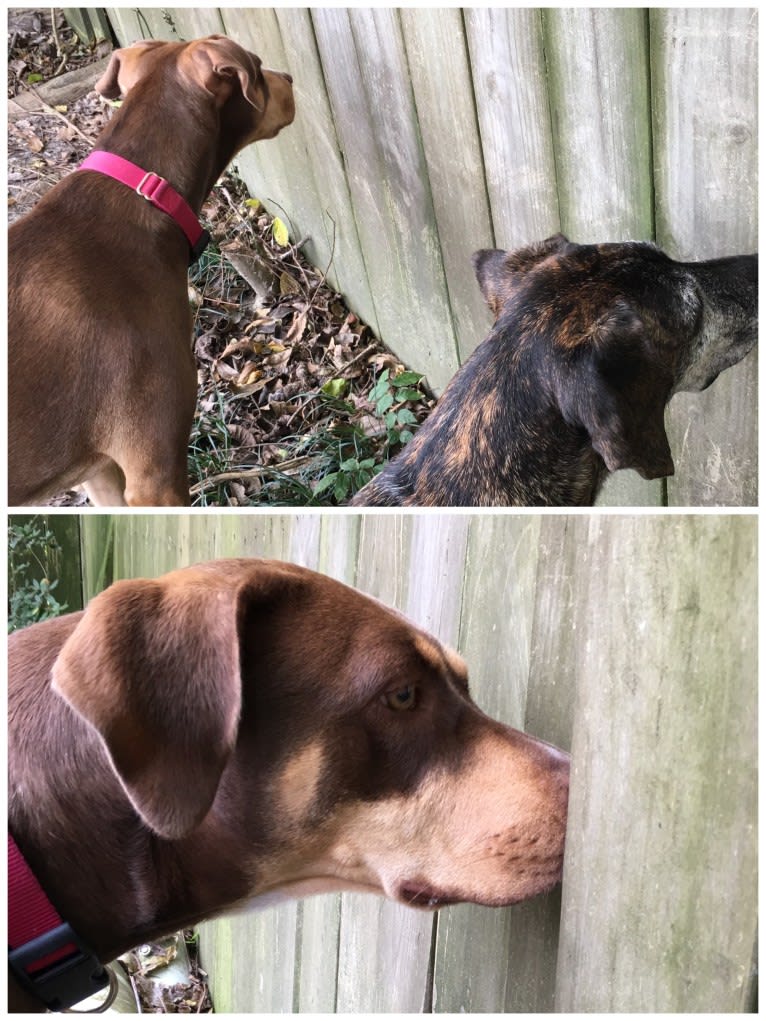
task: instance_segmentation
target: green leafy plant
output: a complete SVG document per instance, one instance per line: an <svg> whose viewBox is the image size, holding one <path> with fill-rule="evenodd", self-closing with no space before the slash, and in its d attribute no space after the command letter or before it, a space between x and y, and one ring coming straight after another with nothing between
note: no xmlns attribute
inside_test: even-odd
<svg viewBox="0 0 766 1021"><path fill-rule="evenodd" d="M8 531L8 628L9 632L36 622L58 616L67 609L66 604L60 604L53 593L58 584L58 579L51 579L51 568L57 561L61 548L53 533L36 517L30 521L22 523L10 523Z"/></svg>
<svg viewBox="0 0 766 1021"><path fill-rule="evenodd" d="M418 386L424 377L418 373L410 371L401 372L391 380L389 370L385 369L380 375L369 394L369 399L374 405L375 414L383 420L387 431L387 442L389 447L406 444L413 436L411 426L416 425L417 421L411 409L405 406L407 402L423 400L425 396Z"/></svg>
<svg viewBox="0 0 766 1021"><path fill-rule="evenodd" d="M321 388L326 405L337 408L341 421L335 428L332 435L337 442L335 452L325 451L332 466L314 486L312 503L326 503L329 496L337 503L343 503L381 471L394 448L405 445L413 436L417 420L408 403L425 401L425 395L420 387L424 375L410 371L401 372L392 378L389 369L384 369L365 398L372 407L374 415L381 420L383 427L381 436L367 436L357 425L343 424L343 418L354 415L354 405L340 399L347 389L347 381L340 379L330 380Z"/></svg>
<svg viewBox="0 0 766 1021"><path fill-rule="evenodd" d="M351 495L367 483L373 476L376 463L374 457L366 457L361 459L356 455L339 462L338 469L325 475L313 489L314 498L331 489L333 496L338 503L342 503Z"/></svg>

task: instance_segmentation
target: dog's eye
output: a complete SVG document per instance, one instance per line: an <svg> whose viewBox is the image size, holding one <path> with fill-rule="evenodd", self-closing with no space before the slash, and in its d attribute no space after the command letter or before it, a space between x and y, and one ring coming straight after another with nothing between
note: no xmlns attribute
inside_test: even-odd
<svg viewBox="0 0 766 1021"><path fill-rule="evenodd" d="M414 685L408 685L398 689L392 690L384 693L381 698L385 705L392 710L412 710L417 706L418 700L418 688Z"/></svg>

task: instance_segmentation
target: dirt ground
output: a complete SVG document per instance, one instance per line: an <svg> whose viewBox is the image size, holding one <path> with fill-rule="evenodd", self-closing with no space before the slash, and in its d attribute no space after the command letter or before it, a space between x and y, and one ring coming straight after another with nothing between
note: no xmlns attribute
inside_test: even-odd
<svg viewBox="0 0 766 1021"><path fill-rule="evenodd" d="M232 172L217 183L203 209L201 219L212 235L211 246L189 274L189 295L195 322L193 344L198 366L199 400L188 454L193 503L200 505L330 505L345 502L408 439L434 403L417 372L405 370L325 282L329 266L317 270L302 257L307 238L295 238L286 211L275 220ZM115 108L91 89L109 47L91 50L81 44L58 14L54 33L50 10L12 10L9 15L9 66L8 208L10 222L27 212L48 189L79 165ZM59 505L86 504L83 494L70 492L53 501Z"/></svg>

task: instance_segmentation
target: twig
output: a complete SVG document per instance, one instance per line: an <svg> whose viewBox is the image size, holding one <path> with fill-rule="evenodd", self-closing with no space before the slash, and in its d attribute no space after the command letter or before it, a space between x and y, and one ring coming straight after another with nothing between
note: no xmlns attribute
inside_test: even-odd
<svg viewBox="0 0 766 1021"><path fill-rule="evenodd" d="M56 19L57 9L51 8L51 22L52 32L57 54L61 59L59 64L54 72L53 77L58 76L66 65L70 54L71 48L68 49L60 40L56 24Z"/></svg>
<svg viewBox="0 0 766 1021"><path fill-rule="evenodd" d="M46 102L36 89L30 88L32 93L40 103L45 113L58 118L66 124L80 137L91 146L93 145L93 138L88 136L79 129L72 121Z"/></svg>
<svg viewBox="0 0 766 1021"><path fill-rule="evenodd" d="M349 369L371 352L380 348L378 341L367 346L360 352L355 355L336 375L340 377L344 377Z"/></svg>
<svg viewBox="0 0 766 1021"><path fill-rule="evenodd" d="M56 49L57 56L62 56L62 49L56 24L57 8L50 8L52 34Z"/></svg>
<svg viewBox="0 0 766 1021"><path fill-rule="evenodd" d="M252 479L275 472L285 475L296 474L298 469L310 462L310 458L304 456L287 460L278 465L264 466L236 471L229 471L210 476L193 485L190 490L192 495L198 495L206 490L224 482Z"/></svg>
<svg viewBox="0 0 766 1021"><path fill-rule="evenodd" d="M280 262L284 261L289 257L300 251L301 248L311 240L311 236L304 236L302 239L294 244L289 245L288 250L276 257Z"/></svg>

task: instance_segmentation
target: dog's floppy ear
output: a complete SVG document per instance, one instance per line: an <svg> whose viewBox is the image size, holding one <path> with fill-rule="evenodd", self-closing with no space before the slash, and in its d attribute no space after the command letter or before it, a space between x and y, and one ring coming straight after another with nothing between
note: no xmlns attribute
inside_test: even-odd
<svg viewBox="0 0 766 1021"><path fill-rule="evenodd" d="M94 85L95 90L105 98L113 100L125 95L140 76L138 72L138 59L142 51L164 45L160 40L142 40L134 43L130 46L113 51L108 65L103 75Z"/></svg>
<svg viewBox="0 0 766 1021"><path fill-rule="evenodd" d="M523 279L523 275L548 256L564 251L571 244L564 235L559 233L541 242L511 251L492 249L479 250L472 255L472 263L481 291L495 318L499 316L505 303Z"/></svg>
<svg viewBox="0 0 766 1021"><path fill-rule="evenodd" d="M601 456L610 472L631 467L647 480L674 474L674 465L664 425L664 410L672 391L672 374L649 357L644 322L626 303L618 301L595 325L589 338L570 352L556 378L556 389L559 405L568 424L584 427L589 433L592 446Z"/></svg>
<svg viewBox="0 0 766 1021"><path fill-rule="evenodd" d="M92 600L55 662L52 673L54 689L100 734L114 769L134 807L147 824L162 837L177 838L191 831L210 810L223 770L236 741L241 701L239 624L242 617L243 585L221 583L222 579L178 572L159 580L120 581Z"/></svg>
<svg viewBox="0 0 766 1021"><path fill-rule="evenodd" d="M260 77L261 60L225 36L214 35L190 44L184 54L184 68L191 78L208 92L215 96L217 106L222 107L231 94L233 79L237 78L243 97L256 109L262 112L263 104L255 85Z"/></svg>

